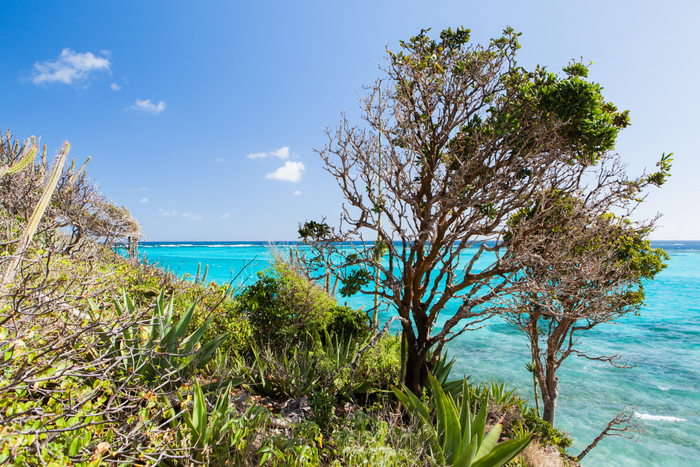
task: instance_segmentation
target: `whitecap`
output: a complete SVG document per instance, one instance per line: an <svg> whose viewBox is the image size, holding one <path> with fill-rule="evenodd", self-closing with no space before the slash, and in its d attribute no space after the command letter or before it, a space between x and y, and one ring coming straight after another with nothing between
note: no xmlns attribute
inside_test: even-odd
<svg viewBox="0 0 700 467"><path fill-rule="evenodd" d="M668 387L657 386L657 388L663 391L667 391L671 389Z"/></svg>
<svg viewBox="0 0 700 467"><path fill-rule="evenodd" d="M671 416L653 415L650 414L636 413L639 419L644 420L659 421L680 422L684 422L688 420L686 419Z"/></svg>
<svg viewBox="0 0 700 467"><path fill-rule="evenodd" d="M253 247L256 245L250 244L225 244L221 245L203 245L201 246L212 247L222 247L229 248L248 247Z"/></svg>

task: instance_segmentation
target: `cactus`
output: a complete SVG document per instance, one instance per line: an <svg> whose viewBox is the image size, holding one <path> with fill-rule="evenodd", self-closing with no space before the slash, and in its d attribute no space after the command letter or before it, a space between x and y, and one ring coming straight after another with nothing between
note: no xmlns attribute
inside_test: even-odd
<svg viewBox="0 0 700 467"><path fill-rule="evenodd" d="M16 174L30 165L36 156L37 148L36 140L34 136L32 136L27 141L23 149L23 153L19 160L16 161L9 166L0 166L0 179L6 175ZM17 144L15 148L15 154L19 151Z"/></svg>
<svg viewBox="0 0 700 467"><path fill-rule="evenodd" d="M56 160L51 174L44 189L44 191L37 205L29 219L19 240L16 252L12 260L5 271L0 288L0 293L3 293L6 287L13 281L22 257L31 240L46 209L60 177L70 146L69 142L65 142L61 152ZM27 154L36 154L37 145L33 136L31 139L34 143ZM10 168L6 168L8 173L17 173L9 171L16 165L22 164L13 164ZM22 161L29 156L24 155L20 161L26 168L26 164ZM29 161L33 160L33 156Z"/></svg>

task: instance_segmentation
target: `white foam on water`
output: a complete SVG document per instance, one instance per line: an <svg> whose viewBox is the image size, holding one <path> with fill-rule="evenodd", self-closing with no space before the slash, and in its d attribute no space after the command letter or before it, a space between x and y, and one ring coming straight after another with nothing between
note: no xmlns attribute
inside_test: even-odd
<svg viewBox="0 0 700 467"><path fill-rule="evenodd" d="M155 245L143 245L143 247L149 248L163 248L167 247L171 248L186 247L191 247L195 245L191 244L157 244Z"/></svg>
<svg viewBox="0 0 700 467"><path fill-rule="evenodd" d="M657 388L663 391L667 391L671 389L668 387L657 386Z"/></svg>
<svg viewBox="0 0 700 467"><path fill-rule="evenodd" d="M199 245L203 247L216 248L227 248L246 247L252 247L256 245L248 244L215 244L213 245Z"/></svg>
<svg viewBox="0 0 700 467"><path fill-rule="evenodd" d="M688 421L686 419L670 416L655 415L639 413L635 412L639 419L643 420L658 421L681 422Z"/></svg>

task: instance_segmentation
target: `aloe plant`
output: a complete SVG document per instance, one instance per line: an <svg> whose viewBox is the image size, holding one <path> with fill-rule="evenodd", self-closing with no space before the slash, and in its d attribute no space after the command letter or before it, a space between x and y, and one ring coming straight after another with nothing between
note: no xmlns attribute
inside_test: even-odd
<svg viewBox="0 0 700 467"><path fill-rule="evenodd" d="M392 386L393 393L409 411L420 418L427 429L432 452L439 462L452 467L499 467L504 465L520 453L531 442L531 435L499 443L498 440L502 431L502 424L500 420L485 436L485 425L487 412L488 398L485 399L476 415L472 415L467 379L463 379L463 396L456 402L450 394L446 394L435 377L429 374L428 381L435 407L435 415L434 422L430 408L406 388L402 389Z"/></svg>
<svg viewBox="0 0 700 467"><path fill-rule="evenodd" d="M173 299L165 305L164 290L160 291L150 323L145 327L151 331L146 339L142 339L140 322L134 323L122 329L122 336L115 336L109 330L103 334L104 339L112 343L108 351L122 354L124 369L148 381L153 381L164 375L178 375L179 379L194 370L201 368L213 359L216 349L228 338L229 333L217 337L203 344L195 350L211 321L211 318L186 337L196 306L196 301L177 322L173 324ZM128 294L124 292L121 304L118 300L113 302L117 315L126 317L135 316L136 306ZM90 316L96 321L97 305L90 299Z"/></svg>

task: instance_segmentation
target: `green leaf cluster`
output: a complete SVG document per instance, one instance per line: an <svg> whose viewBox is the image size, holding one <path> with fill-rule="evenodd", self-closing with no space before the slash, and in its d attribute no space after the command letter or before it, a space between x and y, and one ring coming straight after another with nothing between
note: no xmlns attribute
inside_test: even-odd
<svg viewBox="0 0 700 467"><path fill-rule="evenodd" d="M522 438L498 443L502 430L502 422L498 422L485 436L485 428L488 400L484 400L478 412L473 416L469 399L465 397L459 398L456 402L449 393L445 393L436 379L429 374L428 383L432 394L435 411L434 419L430 408L408 390L401 390L396 387L392 387L394 394L409 411L421 418L424 425L429 431L431 448L438 461L449 466L460 467L497 467L505 465L527 447L531 439L530 434ZM465 378L463 384L463 394L468 394L468 384Z"/></svg>

